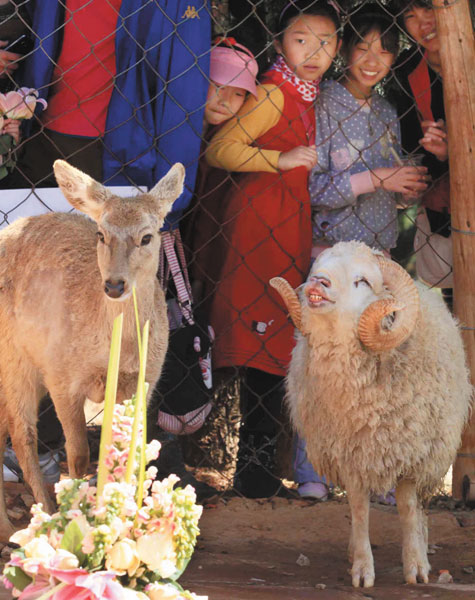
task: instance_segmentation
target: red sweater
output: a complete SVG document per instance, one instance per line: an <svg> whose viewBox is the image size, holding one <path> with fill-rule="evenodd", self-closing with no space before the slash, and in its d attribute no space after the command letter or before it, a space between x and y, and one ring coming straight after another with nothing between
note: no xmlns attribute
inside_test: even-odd
<svg viewBox="0 0 475 600"><path fill-rule="evenodd" d="M116 70L115 51L115 33L121 0L67 0L66 4L63 46L53 76L53 88L47 109L42 116L42 123L46 128L65 134L89 137L101 137L104 133L108 106L112 92Z"/></svg>

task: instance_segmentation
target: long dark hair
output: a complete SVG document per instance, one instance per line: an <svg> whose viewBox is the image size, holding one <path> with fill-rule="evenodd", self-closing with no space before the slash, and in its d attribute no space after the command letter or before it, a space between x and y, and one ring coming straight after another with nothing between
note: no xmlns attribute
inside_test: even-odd
<svg viewBox="0 0 475 600"><path fill-rule="evenodd" d="M342 42L342 51L347 59L355 46L360 43L365 36L370 32L375 30L379 31L382 48L397 57L399 50L399 42L400 36L399 31L391 15L384 9L375 4L371 8L367 5L356 13L354 13L344 27Z"/></svg>
<svg viewBox="0 0 475 600"><path fill-rule="evenodd" d="M334 5L324 0L291 0L286 4L279 17L277 27L277 37L281 38L293 19L301 15L323 16L331 19L338 34L341 29L341 24L339 15Z"/></svg>

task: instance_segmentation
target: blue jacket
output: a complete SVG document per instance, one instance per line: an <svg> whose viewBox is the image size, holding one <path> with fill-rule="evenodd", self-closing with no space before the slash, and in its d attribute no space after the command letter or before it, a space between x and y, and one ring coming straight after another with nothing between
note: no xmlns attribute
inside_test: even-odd
<svg viewBox="0 0 475 600"><path fill-rule="evenodd" d="M117 72L114 89L109 106L104 139L103 175L105 185L139 185L151 187L165 174L174 162L182 162L186 168L185 191L175 203L164 228L174 228L191 200L195 182L200 150L204 108L208 89L209 57L211 33L210 15L204 0L122 0L115 39ZM22 80L24 85L38 89L41 97L48 99L55 62L61 48L64 19L64 6L56 0L44 0L40 2L30 2L32 25L36 38L33 52L26 61Z"/></svg>

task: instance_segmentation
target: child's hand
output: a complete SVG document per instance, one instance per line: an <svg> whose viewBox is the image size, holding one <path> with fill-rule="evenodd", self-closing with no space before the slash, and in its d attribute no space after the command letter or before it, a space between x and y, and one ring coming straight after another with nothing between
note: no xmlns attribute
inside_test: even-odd
<svg viewBox="0 0 475 600"><path fill-rule="evenodd" d="M299 146L289 151L281 153L278 160L278 169L285 171L298 167L304 166L307 170L311 170L317 163L317 152L315 146Z"/></svg>
<svg viewBox="0 0 475 600"><path fill-rule="evenodd" d="M416 198L427 189L430 178L427 174L427 168L420 166L416 167L412 166L398 166L389 168L378 168L371 171L371 178L376 189L379 188L394 192L398 192L409 198Z"/></svg>
<svg viewBox="0 0 475 600"><path fill-rule="evenodd" d="M6 51L1 49L8 45L10 43L7 41L0 41L0 77L4 77L8 74L10 74L17 69L19 65L18 65L17 61L21 58L21 55L13 52Z"/></svg>
<svg viewBox="0 0 475 600"><path fill-rule="evenodd" d="M437 122L429 121L423 121L421 124L424 136L419 142L428 152L430 152L436 156L438 160L443 161L448 160L448 151L447 134L445 122L440 118Z"/></svg>
<svg viewBox="0 0 475 600"><path fill-rule="evenodd" d="M2 129L2 134L9 134L15 141L17 145L20 140L20 120L14 119L5 119L3 128Z"/></svg>

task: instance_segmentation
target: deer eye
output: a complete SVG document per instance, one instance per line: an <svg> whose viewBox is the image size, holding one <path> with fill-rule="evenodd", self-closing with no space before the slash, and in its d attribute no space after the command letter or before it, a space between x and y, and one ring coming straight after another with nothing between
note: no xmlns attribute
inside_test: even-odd
<svg viewBox="0 0 475 600"><path fill-rule="evenodd" d="M141 240L141 246L143 246L148 245L151 241L153 236L151 234L147 234L146 236L145 234Z"/></svg>
<svg viewBox="0 0 475 600"><path fill-rule="evenodd" d="M97 231L96 234L97 239L102 243L105 243L105 239L103 233L99 231Z"/></svg>

